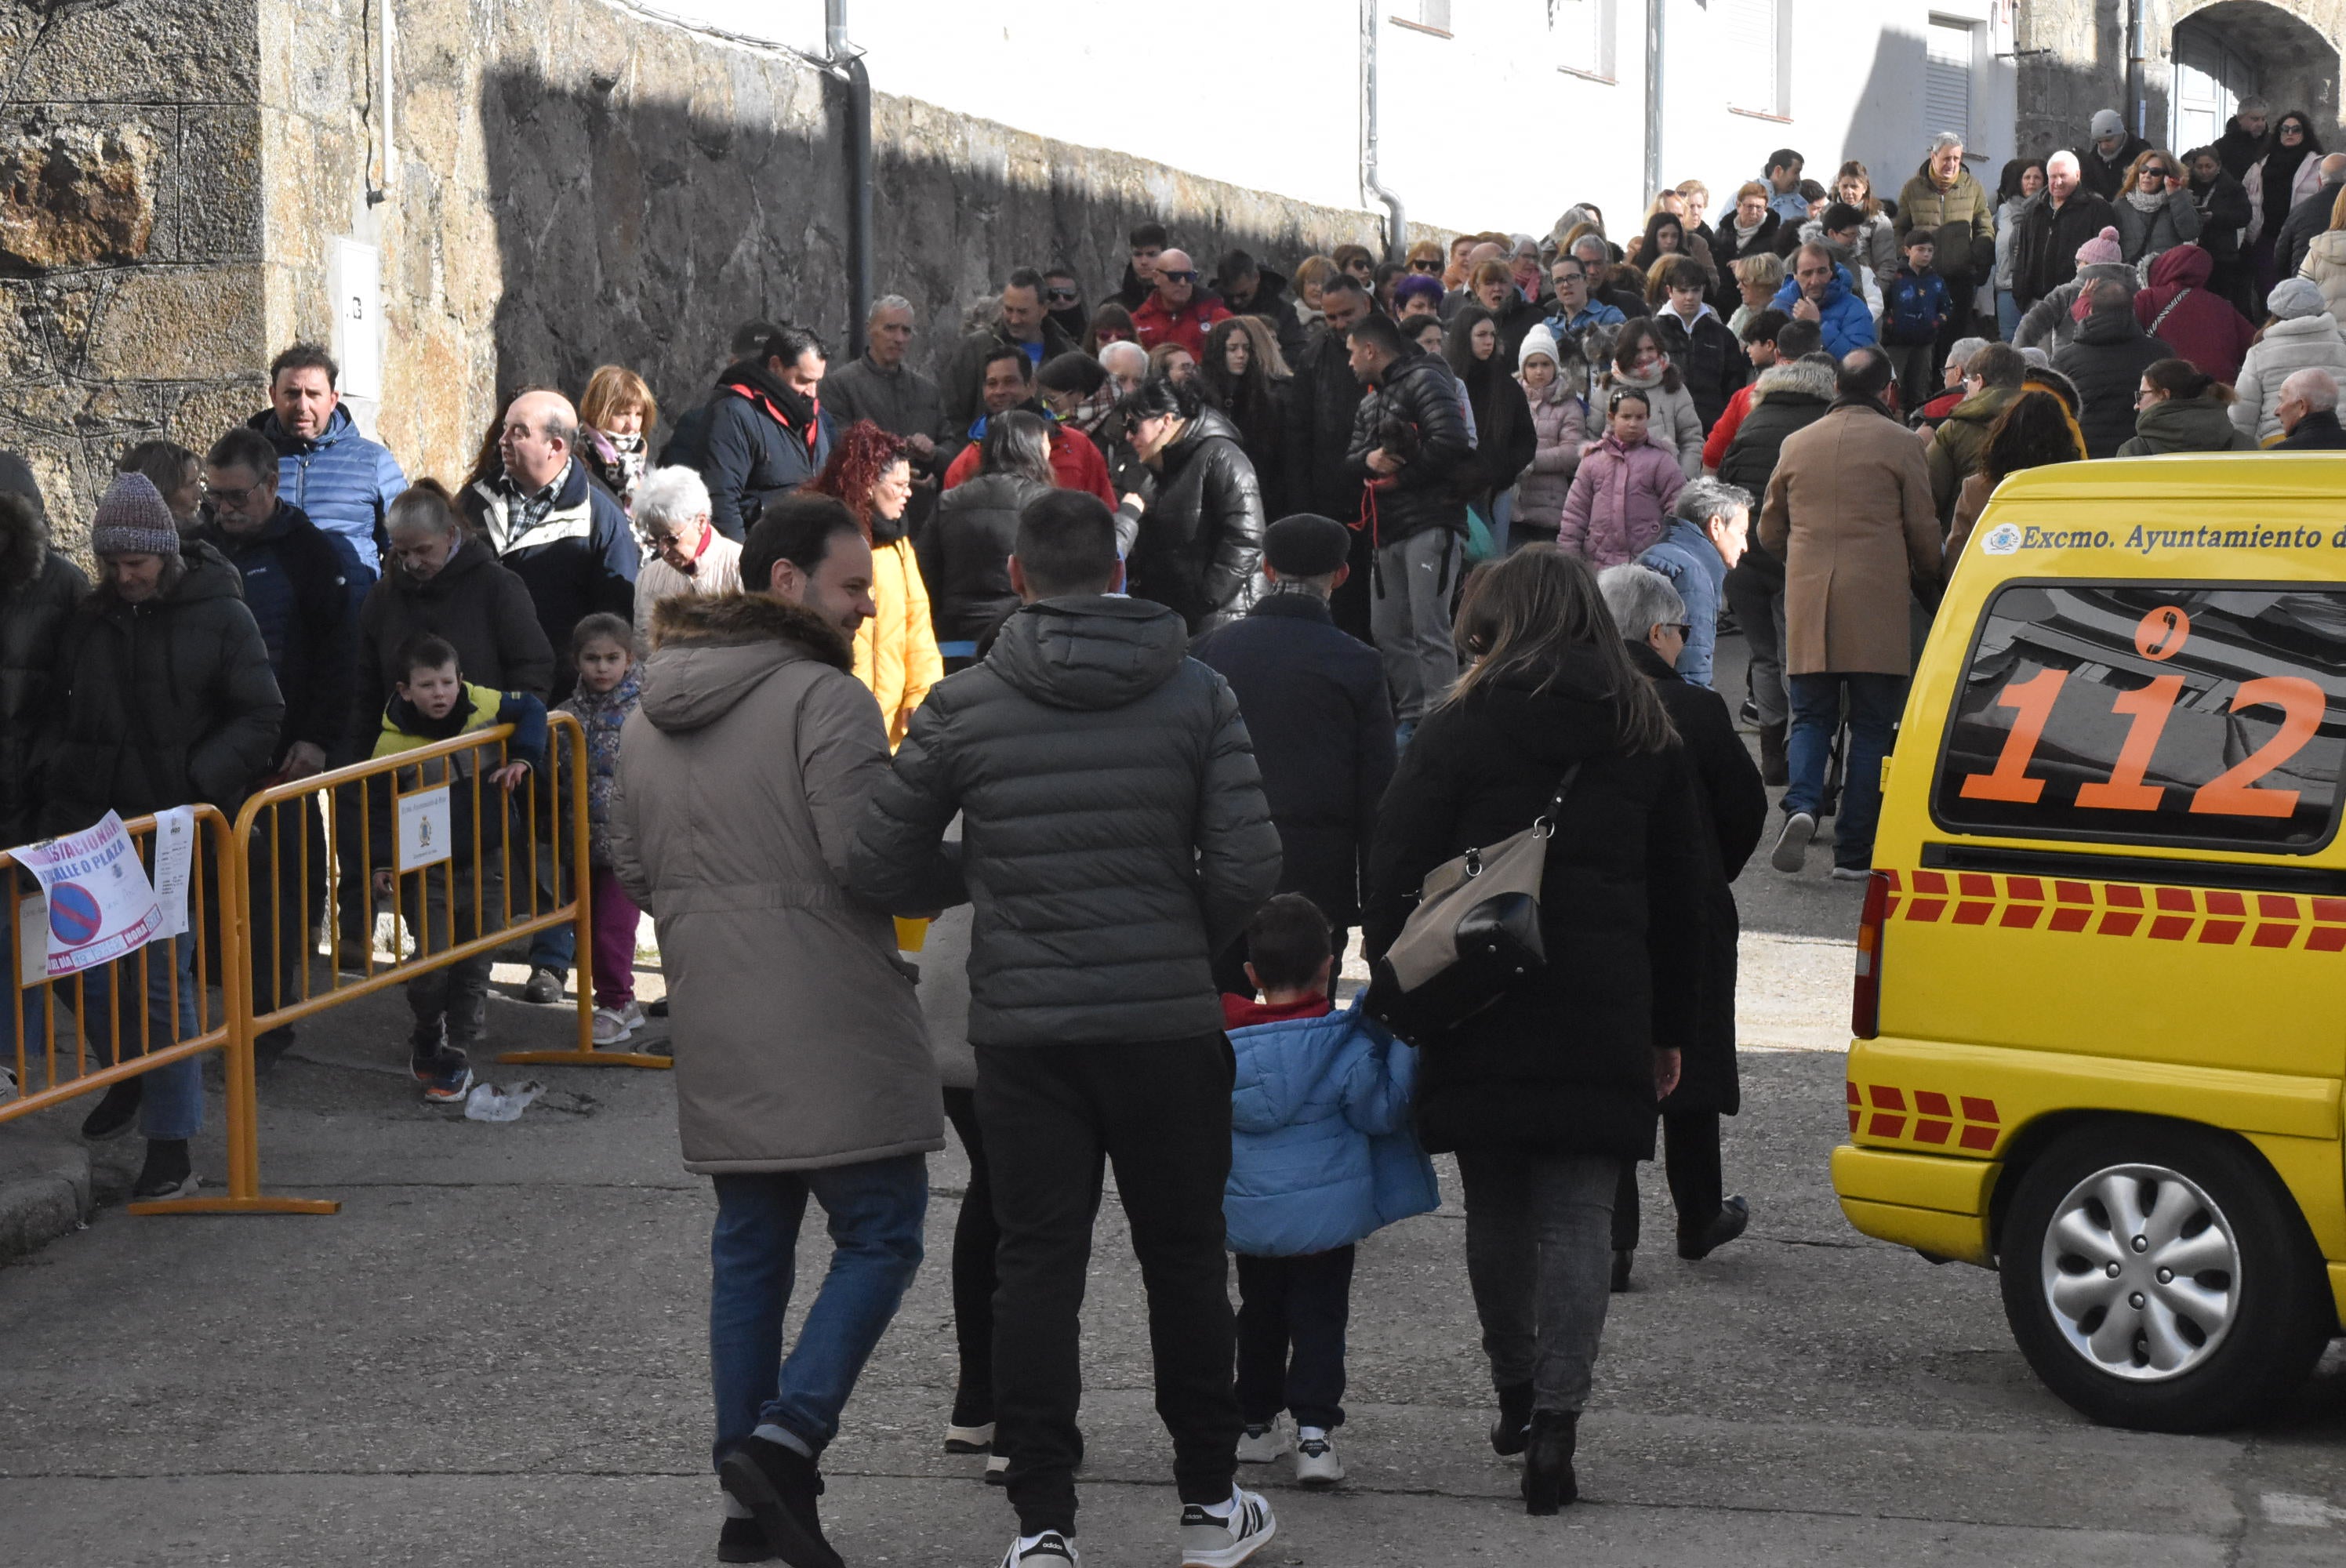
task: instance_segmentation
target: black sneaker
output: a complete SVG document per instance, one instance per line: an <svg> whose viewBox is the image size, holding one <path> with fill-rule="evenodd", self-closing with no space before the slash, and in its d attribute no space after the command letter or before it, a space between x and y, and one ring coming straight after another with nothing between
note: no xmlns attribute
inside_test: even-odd
<svg viewBox="0 0 2346 1568"><path fill-rule="evenodd" d="M725 1458L719 1468L720 1482L738 1502L750 1509L774 1553L792 1568L843 1568L843 1562L821 1533L815 1500L825 1488L814 1461L781 1444L752 1436Z"/></svg>
<svg viewBox="0 0 2346 1568"><path fill-rule="evenodd" d="M1682 1259L1699 1260L1741 1235L1748 1226L1749 1217L1748 1201L1739 1194L1725 1199L1719 1213L1698 1231L1680 1234L1677 1251Z"/></svg>
<svg viewBox="0 0 2346 1568"><path fill-rule="evenodd" d="M1630 1279L1635 1256L1634 1249L1615 1249L1613 1256L1610 1283L1610 1293L1627 1293L1630 1288Z"/></svg>
<svg viewBox="0 0 2346 1568"><path fill-rule="evenodd" d="M646 1005L645 1011L647 1017L664 1019L669 1017L669 1007L668 999L664 996Z"/></svg>
<svg viewBox="0 0 2346 1568"><path fill-rule="evenodd" d="M761 1528L754 1518L726 1517L721 1526L718 1548L718 1558L720 1563L758 1563L774 1561L775 1555Z"/></svg>
<svg viewBox="0 0 2346 1568"><path fill-rule="evenodd" d="M130 1192L133 1201L158 1201L193 1196L199 1186L199 1179L192 1172L186 1140L148 1140L145 1163Z"/></svg>
<svg viewBox="0 0 2346 1568"><path fill-rule="evenodd" d="M107 1088L82 1125L81 1135L91 1141L108 1141L124 1135L130 1131L137 1118L143 1098L143 1077L133 1077L117 1082Z"/></svg>
<svg viewBox="0 0 2346 1568"><path fill-rule="evenodd" d="M552 969L541 966L533 969L521 993L522 1000L535 1004L549 1004L560 1003L564 997L564 981Z"/></svg>
<svg viewBox="0 0 2346 1568"><path fill-rule="evenodd" d="M284 1025L265 1032L256 1037L253 1044L255 1076L265 1076L270 1074L282 1057L297 1041L293 1026Z"/></svg>

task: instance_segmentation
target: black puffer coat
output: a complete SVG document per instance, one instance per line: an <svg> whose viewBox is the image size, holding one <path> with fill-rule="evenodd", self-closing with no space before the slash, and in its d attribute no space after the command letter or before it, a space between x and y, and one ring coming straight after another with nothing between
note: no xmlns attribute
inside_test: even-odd
<svg viewBox="0 0 2346 1568"><path fill-rule="evenodd" d="M852 892L904 914L973 901L968 1039L977 1045L1091 1044L1109 1053L1127 1044L1214 1035L1224 1026L1210 966L1278 885L1281 855L1239 705L1221 677L1185 655L1189 635L1179 616L1145 600L1090 595L1030 604L1008 620L986 660L933 687L863 816L848 862ZM957 812L963 819L961 843L944 847L942 837Z"/></svg>
<svg viewBox="0 0 2346 1568"><path fill-rule="evenodd" d="M1719 464L1718 478L1749 491L1756 502L1765 494L1785 439L1825 415L1836 395L1834 375L1831 368L1797 361L1775 365L1761 372L1749 410ZM1755 537L1733 572L1764 584L1770 592L1780 591L1785 583L1784 563L1759 545Z"/></svg>
<svg viewBox="0 0 2346 1568"><path fill-rule="evenodd" d="M1474 456L1452 372L1443 361L1414 349L1390 364L1357 407L1344 463L1356 489L1377 478L1367 466L1369 454L1385 443L1385 422L1390 419L1413 429L1419 451L1397 473L1377 484L1364 507L1373 507L1373 533L1380 547L1436 527L1465 532L1464 502L1460 498L1461 471Z"/></svg>
<svg viewBox="0 0 2346 1568"><path fill-rule="evenodd" d="M2077 419L2091 459L2108 458L2136 433L2136 399L2142 372L2155 361L2172 356L2173 351L2162 339L2146 334L2128 303L2113 308L2097 309L2078 324L2076 337L2055 354L2052 367L2068 377L2076 387L2082 402Z"/></svg>
<svg viewBox="0 0 2346 1568"><path fill-rule="evenodd" d="M2015 298L2025 310L2077 274L2076 249L2097 237L2105 227L2116 227L2116 215L2111 204L2081 186L2057 210L2048 199L2032 202L2022 213L2012 249L2012 289Z"/></svg>
<svg viewBox="0 0 2346 1568"><path fill-rule="evenodd" d="M1257 597L1265 520L1260 484L1233 423L1218 410L1204 406L1162 454L1156 495L1142 514L1127 561L1127 592L1179 611L1194 634L1243 616Z"/></svg>
<svg viewBox="0 0 2346 1568"><path fill-rule="evenodd" d="M57 740L46 761L41 831L51 834L77 830L116 809L126 819L198 801L233 813L262 778L274 756L284 708L259 626L240 598L237 572L209 546L190 540L183 548L184 574L155 599L132 606L106 592L91 594L66 621L57 657Z"/></svg>
<svg viewBox="0 0 2346 1568"><path fill-rule="evenodd" d="M394 564L372 587L361 611L354 699L344 756L360 759L371 754L396 678L393 667L401 646L417 632L431 632L456 647L463 677L471 684L547 698L555 680L555 656L526 587L519 576L490 557L485 545L467 538L435 575L421 583Z"/></svg>
<svg viewBox="0 0 2346 1568"><path fill-rule="evenodd" d="M1688 683L1647 644L1629 643L1632 663L1652 681L1672 719L1694 770L1696 811L1702 829L1693 840L1700 863L1700 909L1691 937L1702 969L1701 1006L1694 1034L1683 1047L1680 1084L1662 1105L1665 1111L1736 1114L1739 1108L1735 1014L1739 914L1730 888L1763 835L1768 811L1767 795L1757 767L1735 730L1724 699L1715 691Z"/></svg>
<svg viewBox="0 0 2346 1568"><path fill-rule="evenodd" d="M1360 515L1362 483L1346 463L1357 411L1367 392L1350 367L1346 341L1332 332L1316 337L1293 362L1294 376L1288 385L1281 455L1288 473L1283 492L1287 506L1351 523Z"/></svg>
<svg viewBox="0 0 2346 1568"><path fill-rule="evenodd" d="M1417 1104L1418 1128L1430 1151L1500 1147L1647 1160L1654 1154L1654 1050L1693 1045L1700 1015L1703 966L1699 943L1688 940L1701 920L1703 873L1696 847L1703 831L1683 750L1629 756L1620 749L1603 667L1593 649L1576 649L1545 691L1523 684L1488 685L1425 716L1381 806L1363 930L1372 962L1392 944L1427 872L1471 847L1488 846L1529 826L1542 814L1569 764L1583 763L1549 846L1540 907L1549 966L1423 1056Z"/></svg>
<svg viewBox="0 0 2346 1568"><path fill-rule="evenodd" d="M944 494L935 517L915 545L923 581L929 591L933 624L938 642L979 641L1019 605L1009 580L1007 561L1015 545L1020 512L1031 501L1048 493L1052 487L1020 475L997 473L977 476Z"/></svg>
<svg viewBox="0 0 2346 1568"><path fill-rule="evenodd" d="M38 773L42 753L52 734L62 670L57 661L66 626L76 607L90 594L90 585L79 567L49 546L47 531L30 500L14 494L0 496L0 848L23 844L36 836L39 821Z"/></svg>

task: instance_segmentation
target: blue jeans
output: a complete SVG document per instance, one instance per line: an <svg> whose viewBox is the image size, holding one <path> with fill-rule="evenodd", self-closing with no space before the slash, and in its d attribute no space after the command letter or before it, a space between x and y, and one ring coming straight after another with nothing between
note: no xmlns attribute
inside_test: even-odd
<svg viewBox="0 0 2346 1568"><path fill-rule="evenodd" d="M1995 292L1998 325L2001 341L2010 343L2014 339L2024 312L2017 300L2009 290L1999 289Z"/></svg>
<svg viewBox="0 0 2346 1568"><path fill-rule="evenodd" d="M718 1420L712 1460L719 1463L761 1426L779 1426L813 1457L837 1434L840 1415L867 1359L886 1329L920 1264L928 1188L925 1156L917 1154L858 1164L801 1171L719 1175L713 1178L719 1208L711 1241L710 1356ZM810 1196L823 1208L833 1249L831 1265L786 1362L781 1358L782 1326L794 1285L796 1243Z"/></svg>
<svg viewBox="0 0 2346 1568"><path fill-rule="evenodd" d="M1834 859L1837 867L1870 868L1879 809L1882 759L1890 750L1893 728L1900 718L1908 677L1879 673L1825 674L1789 676L1791 718L1787 747L1787 764L1790 781L1782 804L1786 813L1816 813L1821 808L1831 745L1840 721L1840 694L1847 689L1851 734L1835 832Z"/></svg>
<svg viewBox="0 0 2346 1568"><path fill-rule="evenodd" d="M124 958L57 982L53 988L59 1004L67 1012L79 1012L82 1034L99 1068L143 1054L148 1044L158 1051L198 1033L194 962L196 942L192 932L172 939L159 939ZM185 1140L200 1131L204 1106L200 1056L192 1056L144 1074L140 1108L141 1132L148 1139ZM43 990L27 988L22 994L21 1021L28 1072L37 1072L45 1060L47 1020ZM70 1062L76 1050L70 1030L59 1027L59 1056ZM142 1043L138 1003L143 962L147 1039Z"/></svg>

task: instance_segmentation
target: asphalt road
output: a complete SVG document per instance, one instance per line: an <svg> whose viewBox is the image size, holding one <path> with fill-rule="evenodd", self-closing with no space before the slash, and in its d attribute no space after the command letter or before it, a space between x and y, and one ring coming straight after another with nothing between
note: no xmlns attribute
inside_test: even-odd
<svg viewBox="0 0 2346 1568"><path fill-rule="evenodd" d="M134 1219L108 1207L89 1228L0 1271L0 1563L28 1567L216 1563L288 1568L338 1563L648 1568L714 1560L704 1335L709 1191L678 1166L671 1093L663 1074L570 1068L544 1073L560 1095L509 1125L474 1124L419 1105L404 1068L401 1003L384 997L314 1025L264 1089L263 1172L272 1189L342 1200L335 1218ZM1261 1470L1282 1524L1263 1564L1784 1563L2301 1565L2346 1563L2346 1367L2334 1353L2295 1409L2259 1431L2187 1440L2087 1426L2035 1382L2004 1331L1993 1277L1858 1237L1833 1207L1824 1162L1843 1132L1841 1053L1855 889L1824 883L1821 854L1797 884L1758 867L1743 881L1745 1113L1728 1125L1727 1170L1756 1212L1751 1235L1698 1266L1650 1248L1613 1312L1580 1453L1585 1502L1555 1521L1523 1516L1511 1467L1484 1446L1489 1390L1464 1278L1454 1173L1443 1210L1382 1232L1361 1248L1342 1451L1352 1480L1332 1495L1297 1492L1277 1465ZM830 1451L826 1521L850 1563L994 1563L1012 1519L973 1461L941 1452L954 1366L945 1256L964 1173L956 1149L934 1160L930 1257ZM1168 1445L1151 1411L1139 1291L1117 1207L1105 1207L1085 1324L1088 1452L1081 1544L1092 1568L1174 1561ZM492 1021L511 1044L555 1043L567 1015L499 999ZM198 1168L221 1171L217 1099ZM1668 1200L1647 1169L1649 1230Z"/></svg>

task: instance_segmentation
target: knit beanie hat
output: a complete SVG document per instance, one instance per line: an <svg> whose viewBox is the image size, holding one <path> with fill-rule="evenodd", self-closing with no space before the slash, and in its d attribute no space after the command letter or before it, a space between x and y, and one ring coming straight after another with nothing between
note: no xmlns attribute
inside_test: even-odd
<svg viewBox="0 0 2346 1568"><path fill-rule="evenodd" d="M181 547L177 525L157 487L143 473L130 473L117 476L97 505L92 525L91 548L93 555L132 554L176 555Z"/></svg>
<svg viewBox="0 0 2346 1568"><path fill-rule="evenodd" d="M2117 230L2113 227L2104 227L2096 237L2082 244L2074 254L2078 266L2123 263L2124 259Z"/></svg>
<svg viewBox="0 0 2346 1568"><path fill-rule="evenodd" d="M1564 362L1554 334L1544 322L1534 326L1526 332L1518 350L1517 363L1519 369L1535 355L1545 355L1560 372Z"/></svg>
<svg viewBox="0 0 2346 1568"><path fill-rule="evenodd" d="M2125 121L2116 110L2105 108L2095 113L2091 121L2091 137L2096 140L2107 137L2123 135L2125 131Z"/></svg>
<svg viewBox="0 0 2346 1568"><path fill-rule="evenodd" d="M2277 284L2268 296L2267 303L2270 312L2278 319L2288 320L2314 316L2327 310L2326 300L2320 286L2311 280L2300 277L2291 277Z"/></svg>

